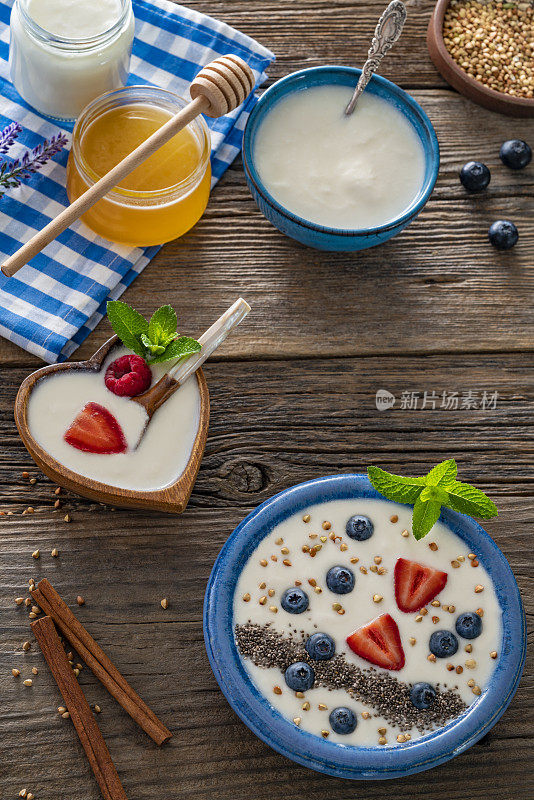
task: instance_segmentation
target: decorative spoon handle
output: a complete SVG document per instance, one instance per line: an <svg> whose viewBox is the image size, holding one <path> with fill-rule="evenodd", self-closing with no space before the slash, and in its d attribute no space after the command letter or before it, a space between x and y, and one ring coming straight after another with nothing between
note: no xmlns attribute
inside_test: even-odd
<svg viewBox="0 0 534 800"><path fill-rule="evenodd" d="M144 408L148 416L147 424L157 409L161 407L167 400L189 376L193 374L227 337L230 333L244 318L250 312L250 306L243 298L239 298L198 340L202 347L200 352L180 361L166 372L159 381L143 393L131 398L131 402L136 402ZM136 446L138 447L146 429L145 425Z"/></svg>
<svg viewBox="0 0 534 800"><path fill-rule="evenodd" d="M250 311L250 306L243 298L239 298L198 340L202 347L200 352L179 363L167 373L176 381L181 384L202 365L207 358L214 352L227 337L232 330L238 325Z"/></svg>
<svg viewBox="0 0 534 800"><path fill-rule="evenodd" d="M353 95L345 110L345 116L352 114L358 99L363 92L373 74L378 68L383 58L400 36L406 19L407 13L404 3L399 0L392 0L379 19L368 53L368 58L363 67L361 75Z"/></svg>

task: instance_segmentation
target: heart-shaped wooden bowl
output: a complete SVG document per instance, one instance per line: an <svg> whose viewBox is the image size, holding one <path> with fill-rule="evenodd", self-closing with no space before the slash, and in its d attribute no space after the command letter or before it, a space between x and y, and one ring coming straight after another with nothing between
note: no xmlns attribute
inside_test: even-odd
<svg viewBox="0 0 534 800"><path fill-rule="evenodd" d="M119 488L87 478L63 466L39 445L30 433L27 416L28 404L31 393L38 381L52 374L70 370L99 372L111 349L119 344L118 337L114 336L105 343L89 360L82 362L65 363L44 367L29 375L20 386L15 402L14 415L18 431L27 450L40 469L53 481L68 490L98 502L121 507L147 509L172 513L182 513L187 504L198 472L205 447L209 423L210 409L209 392L202 369L198 369L196 373L200 395L200 417L199 426L189 461L184 471L174 483L162 489L154 491L137 491Z"/></svg>
<svg viewBox="0 0 534 800"><path fill-rule="evenodd" d="M427 34L427 44L430 56L435 66L445 80L459 92L481 106L506 115L518 117L534 117L534 99L516 97L497 91L486 86L469 75L457 64L449 53L443 40L443 25L445 13L450 0L438 0L429 23Z"/></svg>

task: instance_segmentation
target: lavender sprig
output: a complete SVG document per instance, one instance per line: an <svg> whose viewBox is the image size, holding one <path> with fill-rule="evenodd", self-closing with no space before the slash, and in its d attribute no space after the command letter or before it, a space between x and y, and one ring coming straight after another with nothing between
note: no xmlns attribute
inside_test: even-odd
<svg viewBox="0 0 534 800"><path fill-rule="evenodd" d="M11 122L5 129L0 132L0 154L6 154L17 138L18 134L22 132L22 127L16 122Z"/></svg>
<svg viewBox="0 0 534 800"><path fill-rule="evenodd" d="M0 167L0 198L4 195L6 190L10 188L18 188L21 184L22 180L28 179L31 175L35 173L43 166L67 144L68 140L65 135L60 134L38 145L30 151L25 151L21 158L11 162L4 162Z"/></svg>

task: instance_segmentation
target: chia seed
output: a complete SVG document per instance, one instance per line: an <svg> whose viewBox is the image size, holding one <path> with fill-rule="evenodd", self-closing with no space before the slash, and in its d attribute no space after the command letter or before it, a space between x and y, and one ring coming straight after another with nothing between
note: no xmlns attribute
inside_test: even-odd
<svg viewBox="0 0 534 800"><path fill-rule="evenodd" d="M270 624L261 625L250 622L244 625L236 625L235 632L236 644L243 658L249 659L260 668L278 667L283 673L293 662L304 661L312 664L315 674L314 688L343 689L353 698L366 704L391 724L397 725L403 732L415 727L421 734L446 724L450 720L459 716L468 706L453 689L442 690L436 685L436 697L431 707L426 711L417 710L410 700L410 691L412 684L404 682L392 675L378 671L372 667L363 669L347 661L344 654L338 654L328 661L315 661L310 658L304 646L307 636L302 631L285 636L272 628Z"/></svg>

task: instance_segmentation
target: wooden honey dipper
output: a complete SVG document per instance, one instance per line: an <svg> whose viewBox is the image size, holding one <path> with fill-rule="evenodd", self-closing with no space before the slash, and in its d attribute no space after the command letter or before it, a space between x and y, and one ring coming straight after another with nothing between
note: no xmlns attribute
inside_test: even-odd
<svg viewBox="0 0 534 800"><path fill-rule="evenodd" d="M216 59L201 70L189 87L192 101L149 137L56 217L4 262L1 269L6 276L11 277L45 247L148 158L201 113L214 118L222 116L237 108L254 89L255 79L251 69L240 57L230 54Z"/></svg>

